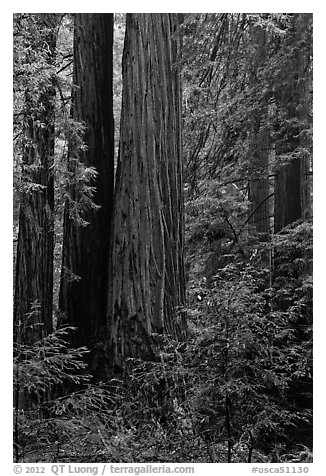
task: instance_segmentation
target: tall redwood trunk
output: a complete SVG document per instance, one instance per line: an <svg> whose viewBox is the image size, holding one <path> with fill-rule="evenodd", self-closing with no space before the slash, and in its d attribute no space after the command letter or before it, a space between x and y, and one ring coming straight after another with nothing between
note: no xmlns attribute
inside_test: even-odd
<svg viewBox="0 0 326 476"><path fill-rule="evenodd" d="M24 148L22 152L22 171L24 182L20 205L19 228L16 267L14 305L14 339L29 345L52 332L53 262L54 239L53 228L54 194L53 167L54 155L54 136L55 90L54 81L47 79L40 86L44 88L41 92L30 89L25 90L25 109ZM32 40L31 51L34 55L38 50L44 55L44 43L48 48L46 63L50 71L54 63L58 20L58 16L54 14L45 14L36 16L35 20L39 25L40 35Z"/></svg>
<svg viewBox="0 0 326 476"><path fill-rule="evenodd" d="M301 218L302 218L301 187L301 172L300 161L298 158L291 161L291 163L281 168L276 175L275 184L275 224L274 226L275 232L279 232L285 226Z"/></svg>
<svg viewBox="0 0 326 476"><path fill-rule="evenodd" d="M269 200L270 196L269 185L269 133L267 121L268 115L268 107L264 100L266 98L260 98L259 102L257 101L257 109L254 117L251 143L252 151L252 165L254 169L254 177L249 182L249 199L250 203L249 210L249 222L261 236L261 241L268 241L270 233L270 205ZM257 90L260 91L260 85L259 72L266 64L268 60L268 34L265 29L256 25L252 27L252 37L257 50L255 60L251 66L251 84L256 86Z"/></svg>
<svg viewBox="0 0 326 476"><path fill-rule="evenodd" d="M254 150L254 166L256 166L258 170L256 173L257 177L249 181L249 196L250 204L248 214L249 212L249 222L261 236L262 241L268 240L270 232L270 202L269 204L270 195L268 174L269 158L269 147L268 132L264 128L263 124L259 123L260 130L254 136L255 141Z"/></svg>
<svg viewBox="0 0 326 476"><path fill-rule="evenodd" d="M108 347L112 362L120 369L125 366L125 359L129 357L154 357L155 347L152 337L152 333L167 334L176 339L183 339L186 327L183 307L185 290L184 285L183 254L184 238L183 185L181 153L181 113L180 106L179 49L177 18L175 14L127 14L125 45L123 59L123 92L119 158L117 174L109 282L108 333Z"/></svg>
<svg viewBox="0 0 326 476"><path fill-rule="evenodd" d="M83 218L89 225L83 226L75 219L70 200L78 202L83 210L82 194L75 176L69 190L70 198L67 202L64 217L63 263L59 302L60 309L64 313L60 323L76 326L75 345L92 345L97 338L97 334L106 321L110 231L114 178L114 145L112 77L113 73L112 51L113 47L113 13L105 14L75 14L74 52L74 68L72 106L72 121L84 123L85 128L83 139L86 149L79 151L72 137L70 145L68 166L71 172L77 174L80 166L96 168L97 175L91 184L96 188L93 202L101 208L95 209L90 207L81 211Z"/></svg>

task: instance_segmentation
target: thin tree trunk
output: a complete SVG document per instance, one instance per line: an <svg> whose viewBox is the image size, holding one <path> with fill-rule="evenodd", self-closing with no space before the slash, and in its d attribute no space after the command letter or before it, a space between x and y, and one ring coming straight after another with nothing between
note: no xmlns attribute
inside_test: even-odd
<svg viewBox="0 0 326 476"><path fill-rule="evenodd" d="M35 105L35 91L25 90L25 105L26 117L24 134L26 138L22 155L22 173L27 176L22 195L20 209L18 242L16 264L15 290L14 301L14 340L28 344L32 343L52 332L53 259L54 241L53 227L54 193L53 163L54 159L54 135L55 89L54 82L50 78ZM50 69L54 61L56 42L56 30L58 23L58 15L50 14L38 15L37 19L41 31L40 37L35 39L35 43L32 47L33 53L42 47L45 42L48 46L48 56L47 61Z"/></svg>
<svg viewBox="0 0 326 476"><path fill-rule="evenodd" d="M70 200L79 203L83 209L82 192L76 179L69 189L70 198L67 202L64 217L63 262L59 301L59 307L63 314L60 324L68 324L78 328L73 341L78 345L91 345L97 340L101 327L105 325L107 309L107 289L111 214L112 210L114 178L114 144L112 80L113 72L112 52L113 44L113 13L105 14L75 14L74 52L74 75L72 101L72 115L73 121L84 124L85 128L83 139L86 149L78 149L72 137L70 142L69 159L70 172L79 174L80 167L94 167L98 174L91 184L96 188L93 200L98 209L92 207L82 210L83 219L87 222L88 226L81 226L74 216Z"/></svg>
<svg viewBox="0 0 326 476"><path fill-rule="evenodd" d="M123 368L127 357L154 357L155 346L151 337L153 333L166 333L177 339L183 339L186 325L183 310L184 292L183 248L184 244L183 187L181 147L180 82L178 60L180 46L178 40L177 23L175 14L128 14L126 21L126 35L123 59L123 93L119 158L117 174L111 257L108 318L108 347L111 360L119 369Z"/></svg>
<svg viewBox="0 0 326 476"><path fill-rule="evenodd" d="M231 434L230 410L230 397L227 395L225 398L225 421L227 436L227 457L228 461L226 462L231 463L232 461L232 447L233 449Z"/></svg>

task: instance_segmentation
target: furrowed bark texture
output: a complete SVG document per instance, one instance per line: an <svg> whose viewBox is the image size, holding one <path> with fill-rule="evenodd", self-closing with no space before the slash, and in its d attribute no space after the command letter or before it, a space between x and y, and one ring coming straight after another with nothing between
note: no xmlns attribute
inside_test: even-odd
<svg viewBox="0 0 326 476"><path fill-rule="evenodd" d="M27 90L25 96L26 123L24 134L26 139L22 156L22 173L27 175L27 182L22 193L20 209L18 242L16 264L14 304L14 340L26 344L31 344L52 332L53 261L54 239L53 217L54 201L53 167L54 151L54 124L55 90L54 83L48 79L44 89L40 94L35 105L35 96L38 92ZM33 51L38 49L42 50L44 42L48 45L48 56L46 60L50 68L54 61L56 42L56 28L58 21L57 15L51 14L39 15L40 35L32 46Z"/></svg>
<svg viewBox="0 0 326 476"><path fill-rule="evenodd" d="M260 105L253 122L252 141L252 152L254 169L256 170L254 179L249 181L249 199L250 203L249 210L249 222L261 236L261 241L268 241L270 232L270 226L269 181L268 177L269 171L269 135L268 128L265 123L268 113L266 105ZM255 25L253 35L256 39L258 50L255 61L253 65L252 78L252 84L259 84L258 74L259 68L267 62L268 34L261 28Z"/></svg>
<svg viewBox="0 0 326 476"><path fill-rule="evenodd" d="M96 338L97 334L106 321L107 299L108 259L114 178L114 140L113 123L112 80L113 14L76 14L75 19L74 52L74 80L72 104L72 120L84 123L85 129L83 140L87 150L77 151L74 144L70 143L69 164L71 172L76 166L76 159L87 167L95 167L98 174L91 184L96 188L93 200L99 209L90 208L83 212L83 218L88 222L88 226L80 226L71 213L71 206L68 199L65 211L64 223L63 263L59 302L63 317L60 324L66 324L78 327L74 340L77 345L91 345ZM77 202L81 199L77 183L70 187L69 193L72 199Z"/></svg>
<svg viewBox="0 0 326 476"><path fill-rule="evenodd" d="M249 212L249 222L256 230L260 234L263 241L268 240L270 232L270 206L269 202L270 188L268 176L268 168L269 162L268 158L269 154L269 148L268 131L267 133L263 126L255 135L255 149L253 155L254 155L255 165L260 169L259 173L259 177L250 180L249 185L249 196L250 204L248 214Z"/></svg>
<svg viewBox="0 0 326 476"><path fill-rule="evenodd" d="M180 85L178 60L180 47L178 39L177 17L173 14L127 14L125 46L123 60L123 91L119 157L116 183L115 210L113 222L111 269L109 281L108 336L108 352L112 359L111 363L122 369L126 358L133 357L151 358L155 356L155 347L151 333L168 334L181 341L185 336L186 324L183 309L185 291L184 284L183 256L184 238L183 184L181 154L181 132Z"/></svg>
<svg viewBox="0 0 326 476"><path fill-rule="evenodd" d="M275 227L274 225L275 232L279 232L285 226L301 218L302 217L301 196L301 186L300 163L299 159L293 159L291 163L285 166L277 173L275 181Z"/></svg>

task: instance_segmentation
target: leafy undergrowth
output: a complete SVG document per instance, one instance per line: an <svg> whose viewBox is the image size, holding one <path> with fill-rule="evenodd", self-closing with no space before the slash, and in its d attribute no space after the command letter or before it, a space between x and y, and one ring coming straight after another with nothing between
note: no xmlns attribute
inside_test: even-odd
<svg viewBox="0 0 326 476"><path fill-rule="evenodd" d="M168 336L154 336L158 346L156 362L129 359L130 374L124 381L114 380L93 384L85 363L86 348L74 349L65 342L70 329L60 330L31 346L16 345L14 363L15 372L14 455L16 461L31 462L202 462L312 462L312 332L311 227L309 223L297 223L276 235L274 245L274 276L271 282L267 269L262 269L259 254L246 262L227 258L228 263L203 280L203 275L193 275L189 283L188 340L182 343L171 340Z"/></svg>

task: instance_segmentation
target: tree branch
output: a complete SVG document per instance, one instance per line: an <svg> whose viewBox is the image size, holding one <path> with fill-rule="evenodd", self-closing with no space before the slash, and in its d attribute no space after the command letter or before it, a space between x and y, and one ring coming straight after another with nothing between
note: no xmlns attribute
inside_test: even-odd
<svg viewBox="0 0 326 476"><path fill-rule="evenodd" d="M64 66L55 73L58 74L68 68L73 62L73 60L72 60L69 62Z"/></svg>
<svg viewBox="0 0 326 476"><path fill-rule="evenodd" d="M274 196L274 192L273 192L262 200L253 211L246 220L241 228L239 233L241 233L241 232L245 226L250 220L257 211L261 206L266 201L273 196Z"/></svg>

